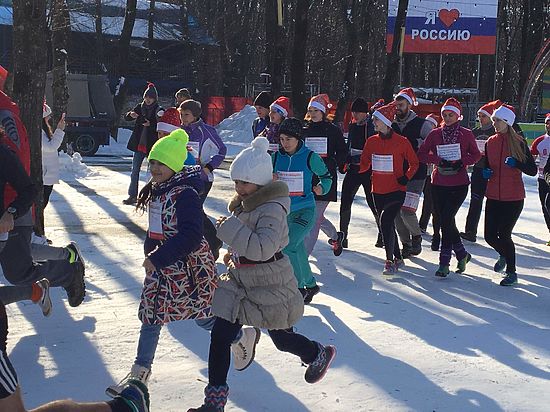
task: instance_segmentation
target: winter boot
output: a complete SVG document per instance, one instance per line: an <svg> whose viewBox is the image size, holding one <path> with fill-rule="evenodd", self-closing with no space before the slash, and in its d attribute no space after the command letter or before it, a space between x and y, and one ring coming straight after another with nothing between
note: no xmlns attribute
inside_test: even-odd
<svg viewBox="0 0 550 412"><path fill-rule="evenodd" d="M345 233L343 232L337 232L337 239L333 240L332 246L333 250L333 254L336 256L340 256L343 250L343 244L342 246L343 241L345 238Z"/></svg>
<svg viewBox="0 0 550 412"><path fill-rule="evenodd" d="M400 268L404 267L405 265L405 263L403 259L399 259L395 258L394 261L395 272L398 272Z"/></svg>
<svg viewBox="0 0 550 412"><path fill-rule="evenodd" d="M517 282L517 274L514 272L506 272L506 276L501 280L500 285L503 286L512 286L516 284Z"/></svg>
<svg viewBox="0 0 550 412"><path fill-rule="evenodd" d="M435 272L435 276L440 277L446 277L450 274L449 265L439 265L439 267L437 271Z"/></svg>
<svg viewBox="0 0 550 412"><path fill-rule="evenodd" d="M39 305L41 309L44 316L46 317L50 316L52 308L52 304L51 299L49 293L49 281L45 278L44 278L34 283L41 291L41 295L39 300L35 302Z"/></svg>
<svg viewBox="0 0 550 412"><path fill-rule="evenodd" d="M137 197L133 196L129 196L127 199L123 200L123 202L122 203L126 205L135 205L137 202Z"/></svg>
<svg viewBox="0 0 550 412"><path fill-rule="evenodd" d="M382 275L389 276L391 276L397 273L397 269L393 261L389 260L386 260L383 271L382 270Z"/></svg>
<svg viewBox="0 0 550 412"><path fill-rule="evenodd" d="M126 385L131 381L137 381L146 386L148 381L151 374L151 369L147 368L140 365L134 364L131 369L130 373L129 373L117 384L109 386L105 391L106 395L113 398L120 394Z"/></svg>
<svg viewBox="0 0 550 412"><path fill-rule="evenodd" d="M188 412L224 412L224 408L227 402L229 390L228 386L226 385L215 386L207 385L204 391L205 397L203 405L198 408L194 408L188 409Z"/></svg>
<svg viewBox="0 0 550 412"><path fill-rule="evenodd" d="M150 403L149 394L146 386L140 381L131 379L125 384L120 393L120 394L115 397L115 399L121 399L129 408L133 412L149 412Z"/></svg>
<svg viewBox="0 0 550 412"><path fill-rule="evenodd" d="M499 258L495 264L494 267L494 271L498 273L502 272L505 269L506 265L506 260L504 256L499 256Z"/></svg>
<svg viewBox="0 0 550 412"><path fill-rule="evenodd" d="M412 256L416 256L420 254L422 250L422 238L421 234L416 236L412 236L412 239L410 253Z"/></svg>
<svg viewBox="0 0 550 412"><path fill-rule="evenodd" d="M318 354L316 358L307 368L305 374L305 378L306 382L313 384L321 380L325 375L332 362L336 355L336 349L333 345L324 346L317 342L315 342L318 348Z"/></svg>
<svg viewBox="0 0 550 412"><path fill-rule="evenodd" d="M310 304L314 296L320 292L320 286L316 285L312 287L305 287L305 295L302 293L304 297L304 303L306 304Z"/></svg>
<svg viewBox="0 0 550 412"><path fill-rule="evenodd" d="M381 233L378 233L377 240L375 244L375 247L380 248L384 248L384 243L383 238Z"/></svg>
<svg viewBox="0 0 550 412"><path fill-rule="evenodd" d="M69 305L72 307L77 307L83 302L86 292L86 288L84 279L85 275L85 263L80 251L76 243L72 242L66 247L70 256L69 261L75 269L75 274L72 281L68 286L64 287L68 297ZM70 262L72 258L73 262Z"/></svg>
<svg viewBox="0 0 550 412"><path fill-rule="evenodd" d="M471 232L465 231L467 232L460 232L460 236L461 238L474 243L476 242L477 238L476 234Z"/></svg>
<svg viewBox="0 0 550 412"><path fill-rule="evenodd" d="M472 257L470 253L467 253L465 257L462 259L458 261L456 272L460 274L465 272L467 263L471 260L471 256Z"/></svg>
<svg viewBox="0 0 550 412"><path fill-rule="evenodd" d="M403 246L401 253L403 259L407 259L411 257L412 255L412 246L406 243L404 243Z"/></svg>
<svg viewBox="0 0 550 412"><path fill-rule="evenodd" d="M236 370L241 371L247 368L252 362L255 356L255 348L261 336L261 331L257 328L248 327L242 329L242 335L238 342L231 344L231 350L233 361L233 365Z"/></svg>
<svg viewBox="0 0 550 412"><path fill-rule="evenodd" d="M441 240L440 235L436 234L435 233L432 237L431 244L431 250L434 251L439 251L440 243Z"/></svg>

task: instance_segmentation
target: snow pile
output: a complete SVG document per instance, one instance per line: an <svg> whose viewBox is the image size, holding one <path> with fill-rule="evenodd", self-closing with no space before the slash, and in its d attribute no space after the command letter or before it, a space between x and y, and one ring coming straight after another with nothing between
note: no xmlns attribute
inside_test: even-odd
<svg viewBox="0 0 550 412"><path fill-rule="evenodd" d="M106 155L128 156L132 156L133 152L126 148L129 140L133 130L122 128L118 128L117 142L111 136L109 145L102 146L101 145L96 154L97 156Z"/></svg>
<svg viewBox="0 0 550 412"><path fill-rule="evenodd" d="M82 163L82 159L81 155L77 152L71 156L63 152L59 154L60 170L63 180L68 180L72 177L78 178L82 178L89 177L97 175L97 172L92 170L86 165Z"/></svg>
<svg viewBox="0 0 550 412"><path fill-rule="evenodd" d="M242 149L248 147L253 139L252 128L252 124L257 115L255 108L247 104L240 112L235 113L222 121L215 127L218 133L228 148L227 156L232 157L236 156Z"/></svg>

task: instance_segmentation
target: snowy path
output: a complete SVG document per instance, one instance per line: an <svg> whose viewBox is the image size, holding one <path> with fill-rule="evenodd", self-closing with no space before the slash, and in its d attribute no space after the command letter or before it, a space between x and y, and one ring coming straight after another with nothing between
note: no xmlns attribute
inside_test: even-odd
<svg viewBox="0 0 550 412"><path fill-rule="evenodd" d="M311 259L323 288L296 327L310 338L337 345L338 355L326 378L316 386L305 383L299 359L277 351L265 333L260 341L255 362L246 372L229 372L230 398L227 411L545 411L550 403L550 249L542 244L548 240L533 180L529 180L527 206L516 229L520 285L515 288L498 287L499 276L491 272L496 255L483 241L467 247L474 257L465 275L453 275L443 280L434 278L437 256L424 241L425 251L394 279L382 279L383 252L373 246L376 235L374 221L361 195L354 205L349 249L335 259L322 234ZM55 188L46 216L48 237L60 246L73 239L79 243L87 260L88 297L79 308L69 308L62 290L53 290L54 312L50 319L43 318L38 308L30 303L9 306L10 330L9 349L18 372L28 408L56 398L71 397L76 400L104 399L104 387L125 375L133 362L140 323L136 315L143 273L140 267L146 219L122 204L130 176L127 159L123 164L91 166L97 175L77 180L69 177ZM203 388L207 379L208 334L188 321L171 324L163 330L150 384L153 411L182 411L201 404ZM212 217L223 213L232 188L227 171L220 171L206 208ZM331 205L327 217L337 223L337 205ZM467 202L458 215L461 229L466 213Z"/></svg>

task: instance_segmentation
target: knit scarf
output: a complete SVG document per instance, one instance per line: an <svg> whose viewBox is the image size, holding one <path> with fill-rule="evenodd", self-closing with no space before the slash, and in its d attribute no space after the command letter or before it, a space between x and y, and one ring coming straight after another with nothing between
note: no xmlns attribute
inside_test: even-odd
<svg viewBox="0 0 550 412"><path fill-rule="evenodd" d="M447 145L448 144L453 144L458 143L458 139L460 135L460 122L457 121L457 122L450 126L448 126L444 125L442 129L443 144Z"/></svg>
<svg viewBox="0 0 550 412"><path fill-rule="evenodd" d="M279 131L280 125L275 123L270 123L263 133L268 140L270 144L279 144L280 140L279 135Z"/></svg>

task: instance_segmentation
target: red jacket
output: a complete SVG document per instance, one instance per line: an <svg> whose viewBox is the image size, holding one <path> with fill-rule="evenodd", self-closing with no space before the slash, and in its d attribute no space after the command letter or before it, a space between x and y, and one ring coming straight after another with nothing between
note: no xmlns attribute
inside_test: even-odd
<svg viewBox="0 0 550 412"><path fill-rule="evenodd" d="M508 143L508 136L497 133L487 140L485 158L487 167L493 170L493 174L487 183L486 198L501 201L516 201L525 199L525 191L522 176L522 172L532 176L537 175L537 167L532 155L526 142L523 139L522 144L526 157L526 162L517 162L517 167L511 167L505 164L505 159L511 155Z"/></svg>
<svg viewBox="0 0 550 412"><path fill-rule="evenodd" d="M367 172L372 166L372 193L383 194L399 191L406 191L406 186L400 185L396 179L405 175L409 180L413 177L419 166L419 161L408 139L392 131L390 138L383 138L378 134L371 137L366 141L361 157L359 173Z"/></svg>
<svg viewBox="0 0 550 412"><path fill-rule="evenodd" d="M19 117L19 109L15 103L4 93L0 90L0 137L3 143L7 145L17 156L22 164L26 172L30 175L30 147L27 132L22 122ZM7 184L4 195L4 207L12 203L17 195L14 189Z"/></svg>

